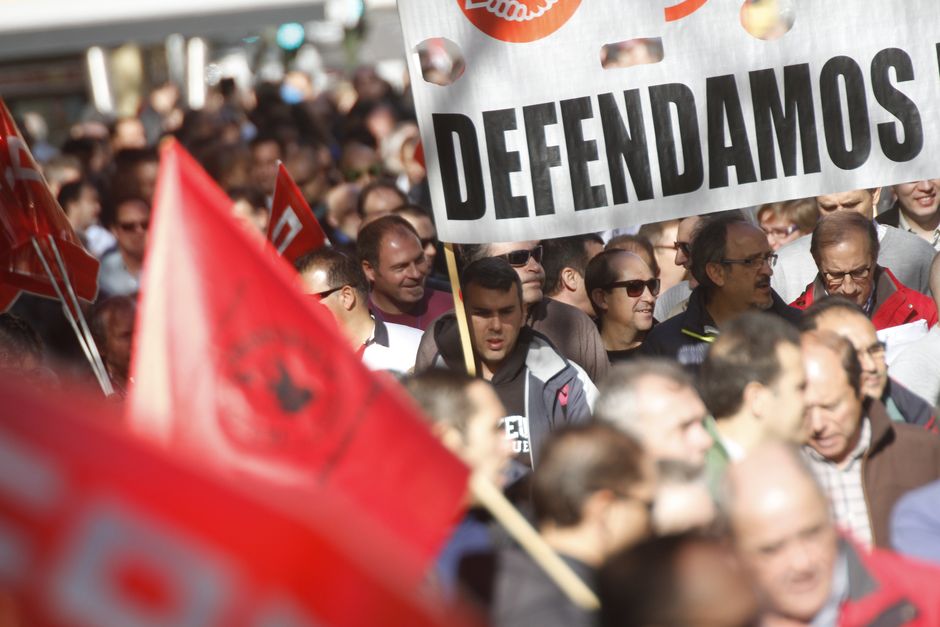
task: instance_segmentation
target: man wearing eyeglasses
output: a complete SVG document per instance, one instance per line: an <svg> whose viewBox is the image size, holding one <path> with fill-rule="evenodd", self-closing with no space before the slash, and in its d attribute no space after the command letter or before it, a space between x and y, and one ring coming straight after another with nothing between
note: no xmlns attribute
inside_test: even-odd
<svg viewBox="0 0 940 627"><path fill-rule="evenodd" d="M862 370L861 377L862 390L868 398L879 400L883 403L890 418L895 421L921 425L932 432L939 432L934 410L928 403L888 376L885 345L877 336L875 327L860 308L854 303L842 297L832 296L821 300L805 311L800 327L807 330L831 331L849 340L856 350Z"/></svg>
<svg viewBox="0 0 940 627"><path fill-rule="evenodd" d="M876 228L881 251L880 264L891 270L903 284L922 293L926 293L929 281L929 267L935 253L931 245L916 235L895 227L878 224ZM793 301L812 280L817 271L810 253L811 237L807 235L783 247L778 251L780 258L772 280L773 287L787 303ZM874 209L880 198L881 188L855 190L818 196L816 200L821 216L842 212L852 212L861 215L870 221L874 221Z"/></svg>
<svg viewBox="0 0 940 627"><path fill-rule="evenodd" d="M675 252L674 265L683 269L688 277L670 288L664 290L657 299L654 315L658 321L664 321L686 309L691 290L698 284L689 272L691 265L691 243L694 238L696 230L701 221L701 216L689 216L679 221L674 248Z"/></svg>
<svg viewBox="0 0 940 627"><path fill-rule="evenodd" d="M889 520L893 507L905 493L940 477L940 438L918 426L891 421L880 401L868 399L862 389L860 364L853 345L841 336L825 331L808 331L802 337L803 360L807 376L806 403L812 432L804 452L811 468L831 503L837 523L852 534L857 542L866 547L890 548Z"/></svg>
<svg viewBox="0 0 940 627"><path fill-rule="evenodd" d="M332 248L324 247L302 257L295 262L295 267L300 275L304 292L326 307L336 320L353 350L357 351L365 365L372 370L386 370L401 374L409 372L413 367L422 332L407 326L385 322L371 315L368 304L368 283L358 261Z"/></svg>
<svg viewBox="0 0 940 627"><path fill-rule="evenodd" d="M653 328L646 337L641 350L643 354L670 357L689 367L697 368L702 362L709 347L720 333L721 327L746 311L759 310L772 312L795 324L799 318L799 311L786 305L770 287L770 281L776 256L771 250L763 231L746 220L739 211L704 218L692 244L692 274L699 283L690 296L687 310Z"/></svg>
<svg viewBox="0 0 940 627"><path fill-rule="evenodd" d="M150 207L144 200L137 198L128 198L118 203L115 209L114 218L111 230L117 241L117 246L102 257L99 273L99 281L100 297L113 296L127 296L137 293L139 286L139 277L144 258L150 221Z"/></svg>
<svg viewBox="0 0 940 627"><path fill-rule="evenodd" d="M877 331L923 319L929 327L937 322L937 310L931 299L901 283L890 270L878 264L880 246L875 226L871 221L854 212L836 212L821 219L812 236L811 252L819 270L816 279L792 305L803 310L827 295L840 295L857 304L871 320Z"/></svg>

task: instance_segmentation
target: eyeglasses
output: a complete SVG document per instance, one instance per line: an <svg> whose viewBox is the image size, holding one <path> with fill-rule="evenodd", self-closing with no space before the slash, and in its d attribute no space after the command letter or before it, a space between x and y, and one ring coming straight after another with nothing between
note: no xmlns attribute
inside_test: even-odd
<svg viewBox="0 0 940 627"><path fill-rule="evenodd" d="M872 263L864 267L854 269L847 272L838 272L820 271L828 286L838 286L843 284L847 276L851 276L853 282L859 282L868 279L871 273L872 267Z"/></svg>
<svg viewBox="0 0 940 627"><path fill-rule="evenodd" d="M691 242L685 242L675 241L674 244L674 248L685 256L687 257L691 257L690 246L691 248Z"/></svg>
<svg viewBox="0 0 940 627"><path fill-rule="evenodd" d="M625 288L628 296L633 298L641 296L644 290L648 288L652 296L657 297L660 291L660 279L656 278L645 281L641 280L630 280L614 282L604 287L604 291L610 291L616 288Z"/></svg>
<svg viewBox="0 0 940 627"><path fill-rule="evenodd" d="M147 231L149 228L149 220L142 220L144 221L132 222L118 222L117 225L122 231L129 232L138 231L136 230Z"/></svg>
<svg viewBox="0 0 940 627"><path fill-rule="evenodd" d="M373 176L380 176L383 172L383 168L379 163L366 168L358 169L349 168L343 170L343 176L347 182L353 182L357 180L365 174L369 174Z"/></svg>
<svg viewBox="0 0 940 627"><path fill-rule="evenodd" d="M542 245L538 245L530 250L525 249L512 251L501 255L496 255L496 257L504 259L513 267L521 267L527 265L530 258L534 259L537 263L541 263L543 249Z"/></svg>
<svg viewBox="0 0 940 627"><path fill-rule="evenodd" d="M772 268L775 266L778 256L777 254L771 252L754 255L743 259L721 259L720 264L734 264L741 265L751 270L759 269L766 263Z"/></svg>
<svg viewBox="0 0 940 627"><path fill-rule="evenodd" d="M784 238L789 236L798 230L799 230L799 226L795 224L792 224L786 227L761 227L767 236L772 236L776 238Z"/></svg>
<svg viewBox="0 0 940 627"><path fill-rule="evenodd" d="M310 293L309 296L310 296L318 301L322 301L323 300L332 294L342 289L346 286L341 284L341 286L329 289L321 292L315 293Z"/></svg>

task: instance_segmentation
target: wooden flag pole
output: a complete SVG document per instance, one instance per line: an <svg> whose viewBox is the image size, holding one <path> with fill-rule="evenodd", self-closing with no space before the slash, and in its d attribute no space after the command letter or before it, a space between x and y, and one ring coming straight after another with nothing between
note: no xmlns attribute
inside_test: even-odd
<svg viewBox="0 0 940 627"><path fill-rule="evenodd" d="M600 607L599 600L589 588L545 541L491 481L477 473L473 473L470 480L470 491L480 505L484 506L574 604L586 610L595 610Z"/></svg>
<svg viewBox="0 0 940 627"><path fill-rule="evenodd" d="M476 376L476 365L471 341L466 313L463 303L455 255L452 243L444 243L445 257L454 303L454 309L457 321L466 370L469 376Z"/></svg>
<svg viewBox="0 0 940 627"><path fill-rule="evenodd" d="M483 476L474 472L469 483L470 491L477 503L487 509L515 540L576 606L589 610L599 609L599 602L596 596L588 587L545 541L493 483ZM469 376L476 376L476 366L466 313L463 303L455 256L452 243L444 243L445 255L466 368Z"/></svg>

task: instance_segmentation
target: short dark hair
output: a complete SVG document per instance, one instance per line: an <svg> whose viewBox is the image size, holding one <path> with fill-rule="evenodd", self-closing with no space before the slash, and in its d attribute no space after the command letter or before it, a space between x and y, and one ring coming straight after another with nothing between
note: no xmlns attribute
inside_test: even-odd
<svg viewBox="0 0 940 627"><path fill-rule="evenodd" d="M75 201L79 198L81 193L84 188L89 187L94 188L93 184L86 179L80 179L75 181L69 182L62 185L58 195L57 200L61 208L67 212L67 205Z"/></svg>
<svg viewBox="0 0 940 627"><path fill-rule="evenodd" d="M374 267L379 265L379 252L384 239L392 233L407 233L412 235L420 241L418 234L411 224L401 217L396 215L385 215L374 220L365 225L358 233L356 243L357 256L360 262L365 261Z"/></svg>
<svg viewBox="0 0 940 627"><path fill-rule="evenodd" d="M294 265L299 274L303 274L315 268L323 268L327 274L327 280L331 288L348 285L364 296L368 294L369 285L360 263L348 255L336 249L328 247L323 247L306 254L296 260Z"/></svg>
<svg viewBox="0 0 940 627"><path fill-rule="evenodd" d="M585 288L594 310L598 315L602 313L594 301L591 293L596 289L602 289L619 279L619 275L614 269L614 261L624 255L633 254L623 249L613 248L601 252L588 263L585 273Z"/></svg>
<svg viewBox="0 0 940 627"><path fill-rule="evenodd" d="M836 312L861 315L867 319L867 316L862 308L855 303L840 295L831 295L816 301L804 311L800 319L799 325L800 331L809 331L818 329L818 319L829 312Z"/></svg>
<svg viewBox="0 0 940 627"><path fill-rule="evenodd" d="M709 546L722 553L731 551L721 539L697 531L651 538L616 553L608 558L599 570L597 578L597 587L601 605L599 627L620 627L626 625L658 625L664 627L676 627L689 624L695 604L683 594L679 562L689 549L698 546Z"/></svg>
<svg viewBox="0 0 940 627"><path fill-rule="evenodd" d="M460 244L457 249L460 261L463 266L467 266L475 261L485 258L489 256L489 244Z"/></svg>
<svg viewBox="0 0 940 627"><path fill-rule="evenodd" d="M405 194L396 186L394 182L380 179L371 182L361 189L357 202L357 212L361 217L365 217L365 209L368 197L375 191L384 189L393 191L397 195L400 200L400 207L408 204L408 200Z"/></svg>
<svg viewBox="0 0 940 627"><path fill-rule="evenodd" d="M473 262L464 269L461 279L461 286L465 293L471 285L477 285L486 289L495 290L505 292L515 287L521 303L522 297L522 285L518 274L506 260L498 257L486 257Z"/></svg>
<svg viewBox="0 0 940 627"><path fill-rule="evenodd" d="M552 295L557 293L562 289L561 280L561 275L564 268L571 268L583 276L587 265L589 261L587 247L588 242L595 242L603 245L603 240L596 234L588 234L542 240L543 252L543 260L542 265L545 272L545 294Z"/></svg>
<svg viewBox="0 0 940 627"><path fill-rule="evenodd" d="M642 235L621 234L611 239L607 244L605 250L620 249L637 254L641 251L649 258L648 264L655 277L660 277L661 270L656 259L654 246L648 238Z"/></svg>
<svg viewBox="0 0 940 627"><path fill-rule="evenodd" d="M427 418L433 423L442 423L453 427L463 435L465 432L469 419L478 409L468 395L468 390L470 386L481 381L464 373L440 369L431 369L419 374L410 375L401 382Z"/></svg>
<svg viewBox="0 0 940 627"><path fill-rule="evenodd" d="M770 387L782 373L777 351L780 344L790 344L799 351L800 335L794 326L775 315L762 312L747 312L724 325L721 334L708 352L700 370L700 388L703 399L711 414L717 419L729 417L741 409L744 389L754 381Z"/></svg>
<svg viewBox="0 0 940 627"><path fill-rule="evenodd" d="M605 489L621 494L644 479L643 461L644 451L638 441L609 425L597 423L564 428L554 432L544 446L541 462L534 472L532 482L532 500L538 524L553 523L561 527L571 527L581 522L584 504L591 495Z"/></svg>
<svg viewBox="0 0 940 627"><path fill-rule="evenodd" d="M409 215L413 217L421 217L430 219L433 224L434 220L433 215L426 209L420 205L408 203L401 206L393 210L392 213L396 215Z"/></svg>
<svg viewBox="0 0 940 627"><path fill-rule="evenodd" d="M880 250L877 229L873 221L854 211L835 211L821 218L814 229L811 239L810 251L815 262L819 266L822 250L846 241L851 234L863 234L867 237L869 248L873 261L877 263Z"/></svg>
<svg viewBox="0 0 940 627"><path fill-rule="evenodd" d="M9 313L1 313L0 318L0 369L20 369L26 358L33 357L39 360L43 360L44 350L43 343L35 329L24 319Z"/></svg>
<svg viewBox="0 0 940 627"><path fill-rule="evenodd" d="M694 237L692 241L690 253L691 259L690 270L692 275L699 283L707 288L714 288L715 285L709 277L706 270L708 263L720 263L726 256L728 230L733 224L750 224L740 211L731 211L703 217L701 222L696 227Z"/></svg>

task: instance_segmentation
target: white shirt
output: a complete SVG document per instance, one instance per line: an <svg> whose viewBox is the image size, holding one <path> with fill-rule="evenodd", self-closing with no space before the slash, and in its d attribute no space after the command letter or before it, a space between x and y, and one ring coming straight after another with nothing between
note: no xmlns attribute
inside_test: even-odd
<svg viewBox="0 0 940 627"><path fill-rule="evenodd" d="M422 335L420 330L402 325L384 322L376 318L372 335L365 344L365 348L362 354L362 361L371 370L387 370L402 374L408 373L414 366L418 348Z"/></svg>

